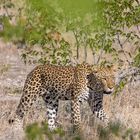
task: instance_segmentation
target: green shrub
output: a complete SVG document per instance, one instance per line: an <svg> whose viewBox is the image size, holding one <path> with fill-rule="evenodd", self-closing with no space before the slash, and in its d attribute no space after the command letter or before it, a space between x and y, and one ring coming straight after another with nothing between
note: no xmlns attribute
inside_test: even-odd
<svg viewBox="0 0 140 140"><path fill-rule="evenodd" d="M50 140L54 140L54 138L57 134L61 139L64 135L64 131L60 128L59 128L56 130L52 132L50 132L48 128L48 124L46 123L41 124L43 125L39 125L38 123L34 123L32 124L27 126L25 131L27 140L45 140L46 138Z"/></svg>
<svg viewBox="0 0 140 140"><path fill-rule="evenodd" d="M139 132L134 131L132 128L128 128L124 126L124 125L119 122L114 122L116 123L110 123L108 127L104 128L103 126L99 126L98 129L99 140L111 140L116 138L114 137L116 137L121 140L123 139L124 140L137 140L135 137L137 136Z"/></svg>

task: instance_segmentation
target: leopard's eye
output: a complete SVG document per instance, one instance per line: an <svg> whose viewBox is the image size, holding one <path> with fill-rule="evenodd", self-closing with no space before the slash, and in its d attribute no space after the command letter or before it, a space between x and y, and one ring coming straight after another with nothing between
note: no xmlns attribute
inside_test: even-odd
<svg viewBox="0 0 140 140"><path fill-rule="evenodd" d="M101 79L106 80L108 78L106 77L101 77Z"/></svg>
<svg viewBox="0 0 140 140"><path fill-rule="evenodd" d="M105 77L102 79L107 80L107 78Z"/></svg>

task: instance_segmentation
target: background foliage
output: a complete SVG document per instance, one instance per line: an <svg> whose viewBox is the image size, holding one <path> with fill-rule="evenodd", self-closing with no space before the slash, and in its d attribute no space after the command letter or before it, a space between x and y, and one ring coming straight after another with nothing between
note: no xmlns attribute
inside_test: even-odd
<svg viewBox="0 0 140 140"><path fill-rule="evenodd" d="M3 0L1 3L1 7L4 7L8 14L5 17L3 14L1 17L1 22L4 26L4 30L0 32L0 36L7 40L11 40L15 43L20 47L24 48L22 56L25 62L34 62L47 63L60 64L65 65L71 63L73 58L77 62L80 58L80 51L81 47L84 51L84 61L87 61L87 49L91 49L93 56L93 63L102 63L101 57L106 53L112 54L114 61L119 61L118 53L122 52L129 64L130 63L139 66L139 54L140 56L139 50L140 36L139 38L140 31L139 27L140 19L140 10L139 1L135 0L113 0L107 1L103 0L99 1L93 0L72 1L56 0L53 1L49 0L39 0L41 1L33 0L25 0L23 5L18 9L16 14L12 15L8 13L8 9L16 7L16 4L11 2L10 0L7 1ZM124 49L125 45L130 42L133 42L132 47L136 48L135 54L129 63L128 56L132 55L127 53ZM65 33L71 33L75 40L74 47L68 41L64 39L63 34ZM114 47L116 44L120 47L119 51ZM15 17L14 24L9 21ZM135 30L131 29L135 28Z"/></svg>

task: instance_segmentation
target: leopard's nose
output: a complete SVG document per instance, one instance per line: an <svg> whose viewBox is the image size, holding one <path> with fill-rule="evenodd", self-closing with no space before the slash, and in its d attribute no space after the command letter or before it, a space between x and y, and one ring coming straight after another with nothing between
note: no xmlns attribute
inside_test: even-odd
<svg viewBox="0 0 140 140"><path fill-rule="evenodd" d="M108 93L112 93L114 90L114 88L107 88L106 91Z"/></svg>
<svg viewBox="0 0 140 140"><path fill-rule="evenodd" d="M112 93L114 90L114 88L109 88L109 89Z"/></svg>

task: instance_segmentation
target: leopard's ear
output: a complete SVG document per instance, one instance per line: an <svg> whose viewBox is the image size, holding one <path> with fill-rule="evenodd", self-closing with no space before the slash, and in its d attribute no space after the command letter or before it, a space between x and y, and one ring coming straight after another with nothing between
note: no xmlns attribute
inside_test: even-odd
<svg viewBox="0 0 140 140"><path fill-rule="evenodd" d="M117 72L118 68L119 67L115 64L112 64L108 63L107 65L107 63L104 65L100 65L100 69L105 69L103 68L107 69L106 68L111 71L116 72Z"/></svg>
<svg viewBox="0 0 140 140"><path fill-rule="evenodd" d="M118 66L116 65L109 65L111 66L107 66L111 71L116 72L117 72L118 68Z"/></svg>

